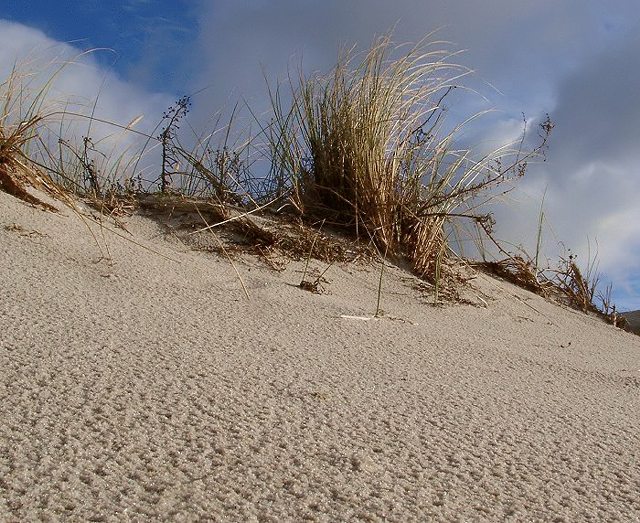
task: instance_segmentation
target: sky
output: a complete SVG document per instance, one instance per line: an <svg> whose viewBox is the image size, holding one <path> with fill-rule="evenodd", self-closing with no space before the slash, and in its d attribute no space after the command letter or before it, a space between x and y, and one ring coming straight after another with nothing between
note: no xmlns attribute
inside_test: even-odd
<svg viewBox="0 0 640 523"><path fill-rule="evenodd" d="M129 0L105 2L98 0L55 2L44 0L4 0L0 9L0 74L5 75L16 60L53 55L70 58L87 49L104 48L82 59L82 66L65 69L55 93L90 101L100 91L98 115L106 119L125 123L144 115L143 129L152 125L175 99L185 94L194 95L191 116L195 126L205 126L212 113L244 100L259 112L268 108L264 78L285 80L287 72L302 63L306 71L330 69L340 50L355 44L363 50L377 37L393 28L393 40L399 43L415 42L435 31L430 39L445 41L448 49L464 51L454 59L475 72L464 82L478 93L449 102L448 114L454 121L481 109L494 111L460 138L467 144L503 143L519 137L523 112L532 127L549 113L555 125L545 163L533 164L503 204L492 209L497 219L496 235L507 243L534 250L538 216L543 195L545 219L543 250L551 259L569 248L583 265L597 252L603 282L613 282L615 300L620 310L640 309L640 106L637 102L640 70L636 65L640 50L640 2L633 0L414 0Z"/></svg>

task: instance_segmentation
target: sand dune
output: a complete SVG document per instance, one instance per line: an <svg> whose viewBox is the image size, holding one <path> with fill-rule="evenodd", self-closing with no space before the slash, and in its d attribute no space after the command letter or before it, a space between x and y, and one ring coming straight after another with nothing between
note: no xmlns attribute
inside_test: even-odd
<svg viewBox="0 0 640 523"><path fill-rule="evenodd" d="M154 222L138 216L124 218L127 231L109 224L109 230L84 222L67 208L56 214L37 210L0 192L0 520L42 519L97 520L145 519L251 521L429 521L640 520L640 338L480 273L465 294L470 303L435 308L410 274L393 267L386 272L382 305L386 316L370 320L376 304L378 270L354 265L333 266L326 275L325 294L316 295L297 288L303 264L291 262L283 273L270 271L260 260L246 256L238 267L250 295L247 300L229 262L213 255L189 250Z"/></svg>

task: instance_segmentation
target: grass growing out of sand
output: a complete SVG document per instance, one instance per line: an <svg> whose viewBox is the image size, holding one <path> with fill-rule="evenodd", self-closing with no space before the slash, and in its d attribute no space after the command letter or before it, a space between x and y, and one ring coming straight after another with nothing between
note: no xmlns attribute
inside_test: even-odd
<svg viewBox="0 0 640 523"><path fill-rule="evenodd" d="M29 203L52 210L53 208L28 192L27 186L31 185L41 188L49 188L46 178L38 176L33 172L29 146L33 140L37 138L39 129L47 117L41 110L49 87L55 78L55 73L35 96L24 96L28 88L28 78L22 75L18 69L14 68L5 81L0 84L0 188L6 192Z"/></svg>
<svg viewBox="0 0 640 523"><path fill-rule="evenodd" d="M426 279L435 280L447 241L446 225L452 220L461 219L489 223L489 216L474 213L472 201L513 177L524 173L526 161L542 151L551 128L549 124L540 146L526 154L517 148L503 147L486 157L475 159L471 151L454 149L454 139L464 122L444 132L444 101L467 71L450 63L451 54L422 43L406 51L393 46L388 36L379 40L364 54L346 53L328 74L299 75L296 80L290 79L285 97L279 87L269 90L274 115L271 125L263 130L270 147L273 172L289 186L291 202L302 216L341 226L359 237L371 238L382 252L409 260L417 274Z"/></svg>
<svg viewBox="0 0 640 523"><path fill-rule="evenodd" d="M307 258L302 283L316 290L322 275L312 283L305 281L310 258L324 252L326 261L335 262L333 245L319 243L321 228L294 241L260 227L250 215L266 209L277 212L286 206L300 222L330 226L376 248L381 263L375 315L381 314L384 267L386 258L408 261L417 275L435 285L435 303L445 285L449 285L450 236L460 221L473 225L491 239L492 217L479 209L477 201L489 202L498 186L524 175L528 162L543 153L553 126L549 118L540 125L540 144L524 152L524 138L481 157L455 147L456 135L467 122L445 126L445 102L469 71L451 62L455 55L424 42L412 47L395 47L388 36L377 40L368 51L357 55L353 49L343 54L334 68L326 74L299 74L284 86L268 87L272 116L268 123L254 116L261 130L257 138L235 130L237 105L224 126L219 115L211 132L191 139L192 147L183 145L178 131L192 101L185 95L166 111L156 128L149 135L133 129L140 119L122 125L95 118L95 102L88 116L63 110L45 112L43 107L59 69L31 95L27 78L15 69L0 87L0 188L32 204L49 207L26 190L30 184L66 201L70 193L87 198L104 213L126 213L143 204L148 207L192 206L202 218L202 233L232 223L236 230L266 249L278 248ZM488 267L541 294L550 286L565 295L570 303L583 310L595 310L597 277L584 276L572 257L556 273L556 279L540 282L539 251L532 262L509 254L497 244L505 259ZM90 135L94 121L114 127L121 139L132 132L143 140L140 150L122 145L112 136L95 140ZM79 141L64 135L66 119L86 120L86 133ZM144 176L140 164L155 149L160 151L156 175ZM270 164L269 174L262 178L252 171L253 157L265 154ZM201 212L199 202L208 204L209 221ZM225 205L237 208L235 214L225 210ZM57 135L52 129L55 120L58 124ZM43 138L53 132L54 141Z"/></svg>

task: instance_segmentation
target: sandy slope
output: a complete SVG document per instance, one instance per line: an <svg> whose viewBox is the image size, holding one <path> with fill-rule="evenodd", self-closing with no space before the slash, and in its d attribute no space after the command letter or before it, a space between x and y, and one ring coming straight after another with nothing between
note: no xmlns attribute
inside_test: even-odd
<svg viewBox="0 0 640 523"><path fill-rule="evenodd" d="M383 305L389 317L368 321L340 317L370 314L374 307L378 273L351 266L330 268L326 295L315 295L298 289L300 265L293 264L283 273L270 272L255 258L239 265L252 299L246 300L230 264L209 254L189 251L150 221L137 217L125 220L135 237L171 261L92 226L103 252L105 239L114 264L103 259L85 224L66 209L60 216L33 209L0 192L0 520L54 519L107 520L162 518L177 520L299 521L552 520L640 521L640 338L486 276L479 276L469 296L480 304L433 308L406 272L388 270Z"/></svg>

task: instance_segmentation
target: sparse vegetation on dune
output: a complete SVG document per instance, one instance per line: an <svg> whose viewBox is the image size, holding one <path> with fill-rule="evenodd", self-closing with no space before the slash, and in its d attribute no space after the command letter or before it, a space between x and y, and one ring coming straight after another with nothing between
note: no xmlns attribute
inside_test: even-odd
<svg viewBox="0 0 640 523"><path fill-rule="evenodd" d="M379 310L385 257L407 261L418 276L432 283L437 291L458 281L451 267L455 256L449 240L458 223L469 224L491 239L492 218L476 204L489 201L497 188L525 174L527 163L543 153L553 126L549 118L540 125L538 145L524 151L524 138L480 157L456 147L456 136L466 122L445 122L446 102L468 71L450 62L454 55L425 43L410 48L394 47L386 36L364 53L346 52L328 74L299 74L284 86L268 87L272 112L268 122L256 117L260 134L252 138L235 130L237 107L223 126L219 117L210 134L181 141L180 124L187 119L191 99L185 95L166 111L153 133L134 131L137 119L124 125L64 111L42 110L52 78L35 93L28 93L28 83L16 70L0 86L0 189L30 203L50 210L54 209L29 191L33 186L72 205L69 195L86 199L104 213L130 212L137 207L156 213L188 212L198 214L204 232L224 224L262 255L278 249L302 259L314 256L331 263L356 257L341 244L312 226L322 224L370 246L364 258L382 260L377 309ZM542 277L536 261L508 254L496 243L506 259L484 264L489 269L541 294L561 293L571 305L586 311L601 311L610 319L616 316L606 292L601 309L595 307L598 280L588 269L585 276L571 257L552 278ZM140 148L90 135L94 120L111 126L121 138L132 132L142 139ZM258 224L252 216L264 211L289 216L278 232ZM86 120L86 134L78 138L64 135L65 119ZM253 160L261 153L271 164L266 176L253 171ZM150 153L158 156L155 174L148 175ZM322 276L310 284L315 291Z"/></svg>

